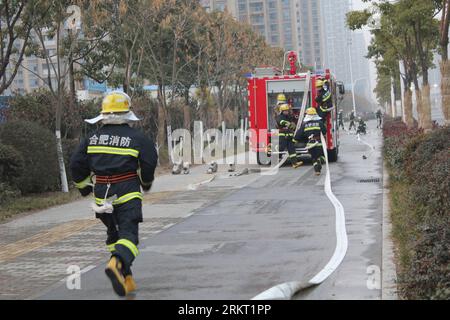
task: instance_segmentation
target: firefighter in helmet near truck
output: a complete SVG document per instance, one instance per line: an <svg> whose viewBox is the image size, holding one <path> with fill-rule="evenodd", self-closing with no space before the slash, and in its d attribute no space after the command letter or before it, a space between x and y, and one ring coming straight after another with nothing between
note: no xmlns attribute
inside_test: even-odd
<svg viewBox="0 0 450 320"><path fill-rule="evenodd" d="M107 229L107 236L106 245L111 253L111 257L104 271L112 283L113 289L119 296L124 296L136 289L136 285L132 277L131 266L139 252L137 246L139 241L138 236L138 226L142 219L142 191L150 191L154 178L154 173L157 163L157 154L154 144L140 132L129 125L139 120L130 109L131 99L123 92L114 92L109 94L103 99L101 114L97 117L85 121L91 124L102 123L101 127L83 140L72 158L70 167L76 186L82 195L86 196L93 192L95 197L95 203L92 207L97 216L105 225ZM92 184L91 176L92 172L95 176L95 185Z"/></svg>
<svg viewBox="0 0 450 320"><path fill-rule="evenodd" d="M328 81L326 79L322 78L318 78L316 81L315 85L317 89L317 95L315 99L315 100L318 105L317 112L318 114L324 121L326 124L326 118L328 114L332 109L333 108L332 95L329 89Z"/></svg>
<svg viewBox="0 0 450 320"><path fill-rule="evenodd" d="M291 107L287 104L281 104L278 108L279 115L278 115L276 120L279 133L279 151L282 152L287 150L289 154L289 159L291 164L293 168L297 168L304 164L300 161L299 161L297 157L295 146L293 139L294 133L296 129L296 125L295 120L291 112Z"/></svg>
<svg viewBox="0 0 450 320"><path fill-rule="evenodd" d="M307 141L307 147L312 159L313 164L316 175L320 175L321 173L322 166L325 162L325 158L323 153L323 149L321 141L321 134L326 135L326 129L321 117L318 114L314 107L311 107L306 110L306 115L300 128L294 137L294 141Z"/></svg>

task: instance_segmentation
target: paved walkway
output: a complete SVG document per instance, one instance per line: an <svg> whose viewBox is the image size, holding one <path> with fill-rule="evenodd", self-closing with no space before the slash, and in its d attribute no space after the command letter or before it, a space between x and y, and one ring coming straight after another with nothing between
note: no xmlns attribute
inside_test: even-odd
<svg viewBox="0 0 450 320"><path fill-rule="evenodd" d="M88 198L16 218L0 225L0 299L24 299L39 295L41 291L65 278L67 274L67 268L72 265L76 265L85 271L106 260L109 254L103 246L105 238L105 228L99 220L95 219L90 207L92 199ZM192 214L192 212L204 204L204 200L195 190L203 183L210 180L214 175L206 174L206 165L193 167L190 175L176 175L168 174L157 177L151 192L144 196L144 222L140 226L140 236L142 240L173 226ZM226 166L220 166L220 175L226 175ZM185 198L176 197L177 194L183 194Z"/></svg>

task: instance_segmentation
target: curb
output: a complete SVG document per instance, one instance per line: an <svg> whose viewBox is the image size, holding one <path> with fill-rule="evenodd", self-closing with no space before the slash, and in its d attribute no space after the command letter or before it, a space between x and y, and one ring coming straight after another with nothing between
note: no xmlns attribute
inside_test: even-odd
<svg viewBox="0 0 450 320"><path fill-rule="evenodd" d="M383 160L383 207L382 230L382 287L381 285L382 300L398 300L397 287L397 279L396 266L394 262L394 247L391 236L392 231L392 227L390 213L389 196L389 187L388 189L389 177L386 167Z"/></svg>

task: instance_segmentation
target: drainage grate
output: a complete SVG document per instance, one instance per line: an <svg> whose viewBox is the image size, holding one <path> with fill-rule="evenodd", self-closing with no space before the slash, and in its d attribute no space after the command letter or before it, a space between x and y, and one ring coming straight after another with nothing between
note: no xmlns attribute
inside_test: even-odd
<svg viewBox="0 0 450 320"><path fill-rule="evenodd" d="M360 183L378 183L382 180L379 178L370 178L368 179L363 179L357 181Z"/></svg>

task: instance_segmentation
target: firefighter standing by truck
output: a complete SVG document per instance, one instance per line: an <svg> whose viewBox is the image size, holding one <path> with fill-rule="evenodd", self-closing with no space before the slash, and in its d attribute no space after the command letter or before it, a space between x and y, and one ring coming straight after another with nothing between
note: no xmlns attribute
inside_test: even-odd
<svg viewBox="0 0 450 320"><path fill-rule="evenodd" d="M102 122L102 127L82 141L78 149L71 159L71 172L77 188L83 196L88 196L93 190L95 197L95 203L93 207L97 218L101 220L107 228L107 246L112 255L104 271L111 281L114 291L120 296L124 296L136 289L131 270L132 264L138 254L138 226L142 219L142 196L141 188L145 191L150 191L158 158L154 144L140 132L128 124L139 120L130 109L131 100L125 93L119 92L109 93L103 100L101 113L98 117L85 121L92 124ZM92 184L91 176L92 172L95 176L95 185Z"/></svg>
<svg viewBox="0 0 450 320"><path fill-rule="evenodd" d="M312 159L313 164L316 175L320 175L322 166L325 162L325 158L323 153L323 149L321 141L321 132L324 136L326 133L326 129L321 117L318 114L315 108L311 107L306 110L306 115L300 128L295 136L295 140L298 141L307 140L307 147Z"/></svg>
<svg viewBox="0 0 450 320"><path fill-rule="evenodd" d="M279 107L279 114L277 118L277 127L279 131L279 150L280 152L288 150L289 155L289 159L293 168L297 168L301 166L304 162L299 161L296 154L295 145L293 141L294 132L296 128L293 115L291 113L291 107L287 104L281 104Z"/></svg>
<svg viewBox="0 0 450 320"><path fill-rule="evenodd" d="M317 112L320 117L325 120L328 114L332 109L333 108L332 95L328 87L328 82L324 79L319 78L318 80L317 78L315 85L318 91L315 100L318 105L318 107Z"/></svg>

